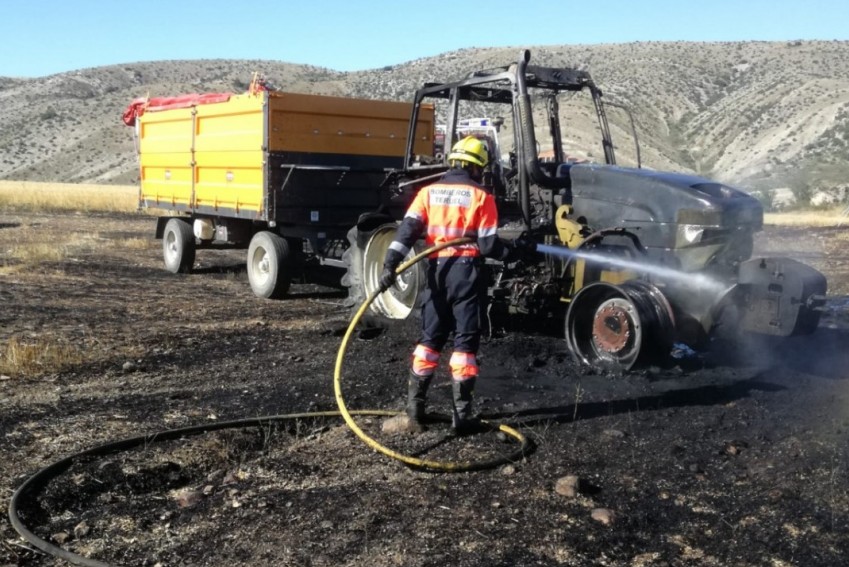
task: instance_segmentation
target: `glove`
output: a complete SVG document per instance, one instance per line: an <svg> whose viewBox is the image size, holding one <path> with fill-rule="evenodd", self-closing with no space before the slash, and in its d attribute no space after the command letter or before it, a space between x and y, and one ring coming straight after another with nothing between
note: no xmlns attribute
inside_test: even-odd
<svg viewBox="0 0 849 567"><path fill-rule="evenodd" d="M385 267L379 279L379 291L382 293L389 289L394 283L396 279L396 274L394 269L390 267Z"/></svg>

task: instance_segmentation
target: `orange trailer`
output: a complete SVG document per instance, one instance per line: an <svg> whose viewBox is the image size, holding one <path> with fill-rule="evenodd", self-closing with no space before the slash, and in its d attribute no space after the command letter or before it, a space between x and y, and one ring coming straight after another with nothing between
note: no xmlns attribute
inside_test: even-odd
<svg viewBox="0 0 849 567"><path fill-rule="evenodd" d="M139 161L139 207L167 210L171 214L158 218L156 236L163 239L163 254L167 270L188 273L194 264L196 250L223 246L248 248L248 274L254 292L261 297L279 297L287 291L292 276L311 258L323 264L342 265L336 251L345 247L345 235L362 214L387 205L388 193L382 189L390 173L404 167L412 105L408 103L281 92L253 87L245 94L218 93L134 100L125 111L124 121L135 128ZM418 114L413 153L423 156L434 156L434 111L431 105Z"/></svg>

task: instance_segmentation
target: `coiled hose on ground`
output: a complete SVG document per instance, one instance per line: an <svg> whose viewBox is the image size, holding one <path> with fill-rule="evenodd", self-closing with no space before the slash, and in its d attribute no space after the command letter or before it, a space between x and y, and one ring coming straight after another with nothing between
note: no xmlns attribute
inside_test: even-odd
<svg viewBox="0 0 849 567"><path fill-rule="evenodd" d="M530 451L530 443L520 432L504 424L490 426L519 441L519 448L510 454L479 461L453 462L443 462L420 459L401 454L380 444L364 433L354 420L352 416L396 416L397 412L386 410L348 410L343 399L341 387L341 369L348 343L358 322L380 292L375 292L360 307L350 323L339 349L334 370L334 391L339 411L296 413L244 419L173 429L107 443L66 457L43 468L27 479L14 493L9 503L8 514L11 525L26 542L45 553L73 564L85 567L115 567L111 564L81 556L53 544L37 536L21 521L19 512L27 502L27 498L35 499L38 492L76 463L85 459L113 454L158 442L173 440L228 429L255 427L265 427L272 423L289 420L342 416L346 423L359 438L376 451L416 468L437 472L459 472L480 470L519 460ZM397 273L401 273L428 255L446 247L466 243L469 239L455 240L426 250L399 266Z"/></svg>

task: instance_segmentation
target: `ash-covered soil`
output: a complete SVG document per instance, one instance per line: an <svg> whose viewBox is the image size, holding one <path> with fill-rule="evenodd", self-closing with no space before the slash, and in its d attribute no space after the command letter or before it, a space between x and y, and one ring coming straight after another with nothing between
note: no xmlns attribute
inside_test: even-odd
<svg viewBox="0 0 849 567"><path fill-rule="evenodd" d="M445 474L418 472L369 450L338 418L302 418L157 442L129 451L76 462L19 515L38 536L75 553L115 565L298 566L593 565L628 566L833 566L846 564L849 551L849 257L847 229L768 228L757 239L758 254L787 255L817 267L830 278L828 310L817 333L767 350L752 348L748 361L731 367L721 352L708 357L683 352L677 364L616 376L594 373L573 363L562 339L542 333L513 333L490 339L482 346L478 401L484 416L516 426L536 444L525 460L484 472ZM164 272L152 218L132 216L38 215L5 214L0 218L0 344L33 344L62 353L68 367L7 374L0 379L0 476L4 505L18 486L39 469L66 456L111 441L188 426L291 413L336 410L332 382L334 359L350 314L337 287L297 283L287 301L256 300L248 287L242 252L199 252L196 274L177 276ZM415 323L404 323L381 334L353 340L343 370L343 390L350 409L401 409L408 356L416 337ZM511 452L516 446L494 433L456 439L441 422L419 437L383 435L380 418L360 417L362 428L393 449L434 460L464 461ZM0 522L0 565L47 566L65 564L26 545L5 518ZM58 258L29 262L12 253L25 242L48 242L64 251ZM450 389L444 379L433 388L431 408L447 415ZM314 275L327 281L338 280L339 273Z"/></svg>

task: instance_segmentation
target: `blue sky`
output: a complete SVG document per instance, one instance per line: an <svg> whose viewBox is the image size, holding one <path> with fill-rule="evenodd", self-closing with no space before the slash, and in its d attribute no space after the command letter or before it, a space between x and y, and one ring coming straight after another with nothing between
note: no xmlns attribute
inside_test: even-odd
<svg viewBox="0 0 849 567"><path fill-rule="evenodd" d="M133 62L181 59L264 59L316 65L344 71L377 68L466 47L617 43L636 41L727 41L816 39L849 39L849 0L541 0L487 0L472 2L333 0L268 0L261 2L206 0L0 0L0 76L35 77L90 67Z"/></svg>

